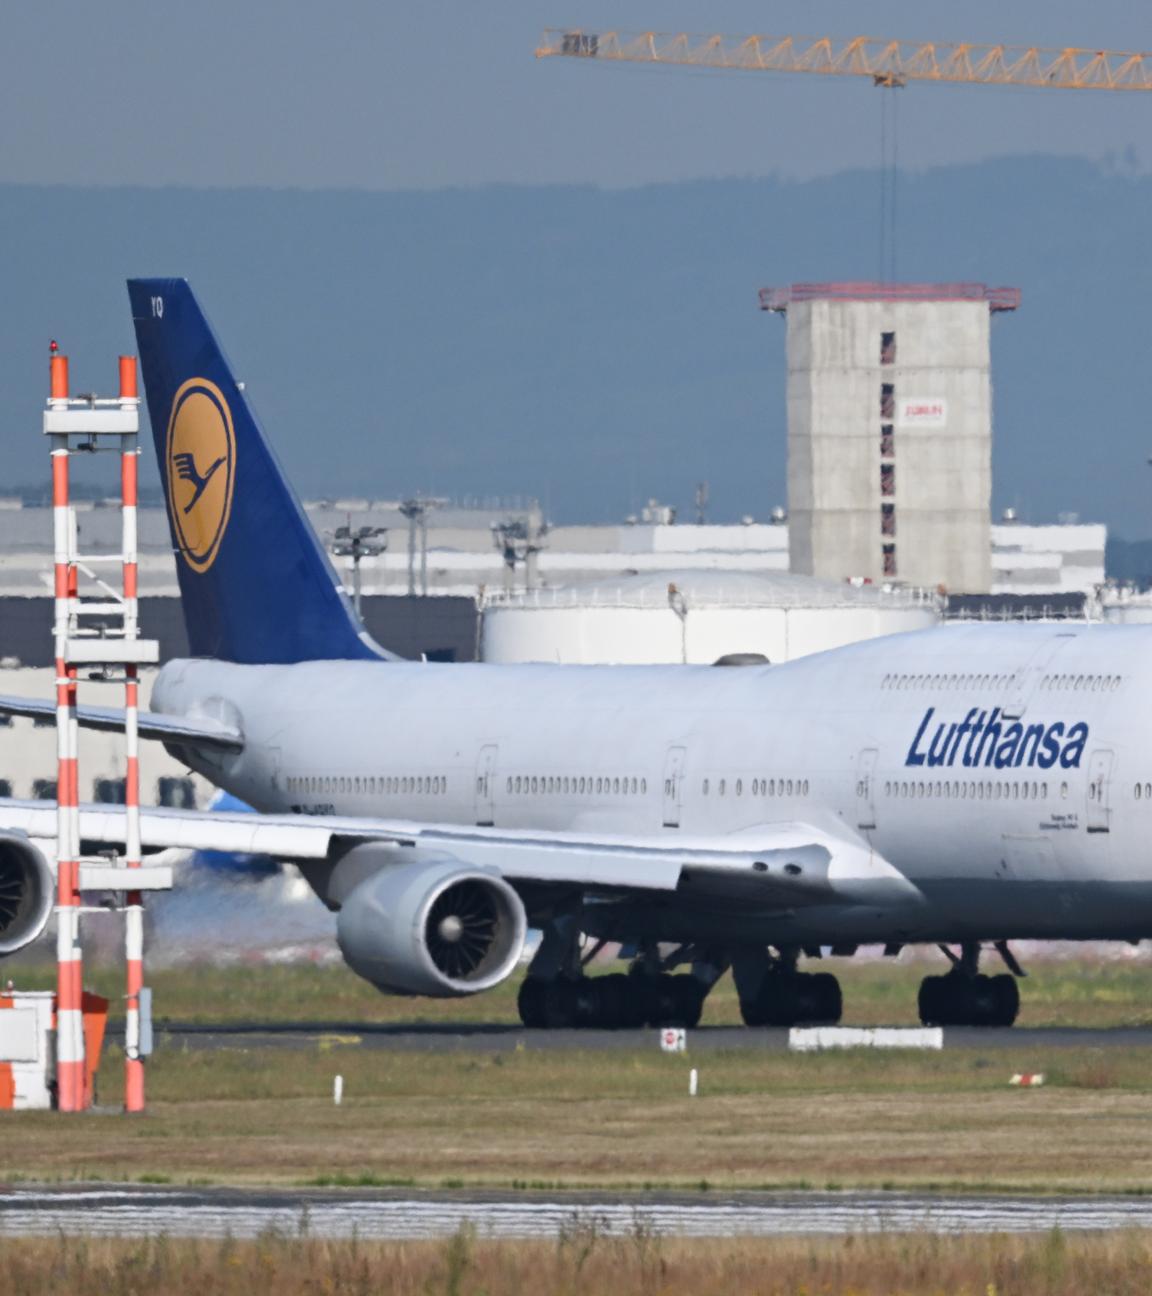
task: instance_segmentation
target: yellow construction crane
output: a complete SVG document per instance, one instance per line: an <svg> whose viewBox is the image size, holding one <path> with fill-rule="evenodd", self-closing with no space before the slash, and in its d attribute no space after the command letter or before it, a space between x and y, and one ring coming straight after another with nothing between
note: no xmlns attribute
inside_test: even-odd
<svg viewBox="0 0 1152 1296"><path fill-rule="evenodd" d="M1152 91L1152 54L1068 48L1062 49L1000 45L925 43L862 37L839 41L826 38L673 34L653 32L635 33L547 29L536 52L537 57L563 56L603 62L620 61L734 70L751 70L869 77L879 86L896 87L912 81L1093 90Z"/></svg>

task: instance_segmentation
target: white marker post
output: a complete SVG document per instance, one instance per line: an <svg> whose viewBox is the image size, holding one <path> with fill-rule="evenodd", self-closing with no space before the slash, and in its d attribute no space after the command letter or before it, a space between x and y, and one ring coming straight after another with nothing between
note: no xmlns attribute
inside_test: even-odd
<svg viewBox="0 0 1152 1296"><path fill-rule="evenodd" d="M696 1068L691 1068L689 1075L689 1096L693 1097L697 1096L698 1088L698 1072Z"/></svg>
<svg viewBox="0 0 1152 1296"><path fill-rule="evenodd" d="M340 1106L342 1102L343 1092L343 1075L336 1075L334 1079L333 1096L334 1105Z"/></svg>

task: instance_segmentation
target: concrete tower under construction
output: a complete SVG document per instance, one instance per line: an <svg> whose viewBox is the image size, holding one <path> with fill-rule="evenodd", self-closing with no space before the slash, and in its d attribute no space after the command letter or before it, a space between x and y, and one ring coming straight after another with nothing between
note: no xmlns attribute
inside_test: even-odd
<svg viewBox="0 0 1152 1296"><path fill-rule="evenodd" d="M856 578L977 593L989 591L991 580L991 429L990 316L1019 305L1018 289L989 289L981 284L800 284L761 292L762 309L787 314L788 495L790 519L790 563L792 572L833 579Z"/></svg>

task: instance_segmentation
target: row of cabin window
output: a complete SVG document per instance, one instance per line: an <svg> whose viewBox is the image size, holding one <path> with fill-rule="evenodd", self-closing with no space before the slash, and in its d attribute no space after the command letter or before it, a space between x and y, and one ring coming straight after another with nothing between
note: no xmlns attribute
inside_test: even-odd
<svg viewBox="0 0 1152 1296"><path fill-rule="evenodd" d="M1134 790L1135 799L1145 799L1152 800L1152 783L1143 783L1145 784L1136 783Z"/></svg>
<svg viewBox="0 0 1152 1296"><path fill-rule="evenodd" d="M1115 675L1051 675L1043 678L1039 687L1043 690L1069 690L1114 691L1122 684L1122 677Z"/></svg>
<svg viewBox="0 0 1152 1296"><path fill-rule="evenodd" d="M754 778L749 785L751 796L777 796L808 795L808 780L792 779L766 779ZM715 782L715 793L720 796L726 795L729 789L728 779L722 778ZM731 783L731 789L735 796L744 795L744 779L738 778ZM702 795L710 795L713 784L706 777L702 782Z"/></svg>
<svg viewBox="0 0 1152 1296"><path fill-rule="evenodd" d="M903 675L891 674L884 677L881 688L898 690L919 689L948 689L971 690L985 689L1004 690L1017 685L1019 679L1014 675Z"/></svg>
<svg viewBox="0 0 1152 1296"><path fill-rule="evenodd" d="M628 777L526 776L509 776L506 781L506 789L509 794L582 795L647 795L647 778Z"/></svg>
<svg viewBox="0 0 1152 1296"><path fill-rule="evenodd" d="M956 781L928 782L885 782L885 795L902 798L920 798L988 800L1042 800L1048 797L1049 787L1047 782ZM1068 793L1068 783L1060 783L1060 795L1063 799Z"/></svg>
<svg viewBox="0 0 1152 1296"><path fill-rule="evenodd" d="M884 676L881 688L898 690L915 689L957 689L961 690L984 689L1005 690L1018 687L1021 681L1019 675L954 675L905 675L892 674ZM1120 675L1044 675L1039 688L1047 690L1116 691L1123 681Z"/></svg>
<svg viewBox="0 0 1152 1296"><path fill-rule="evenodd" d="M448 790L446 776L312 776L290 777L287 781L289 791L320 794L343 793L382 795L396 795L419 794L442 795Z"/></svg>

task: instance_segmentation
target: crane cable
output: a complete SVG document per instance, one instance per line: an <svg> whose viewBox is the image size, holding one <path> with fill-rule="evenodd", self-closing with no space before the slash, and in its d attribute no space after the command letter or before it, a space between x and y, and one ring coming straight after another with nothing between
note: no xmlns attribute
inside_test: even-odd
<svg viewBox="0 0 1152 1296"><path fill-rule="evenodd" d="M901 86L899 82L877 83L880 91L880 139L879 176L880 188L878 246L878 277L880 282L895 282L898 268L897 243L898 217L899 118L897 93Z"/></svg>

